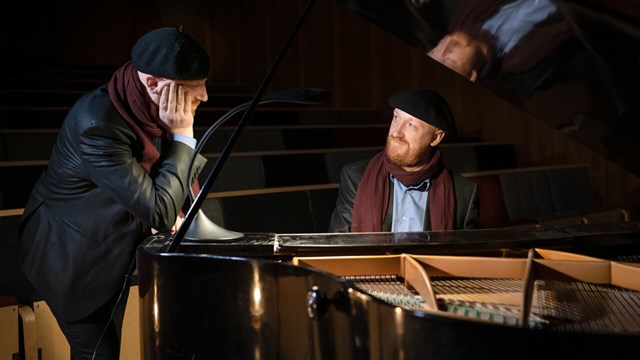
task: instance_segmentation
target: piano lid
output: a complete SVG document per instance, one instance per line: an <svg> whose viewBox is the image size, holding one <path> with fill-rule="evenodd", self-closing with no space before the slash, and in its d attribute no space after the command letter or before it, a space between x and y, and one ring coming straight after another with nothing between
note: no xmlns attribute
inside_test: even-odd
<svg viewBox="0 0 640 360"><path fill-rule="evenodd" d="M402 0L392 1L336 0L341 4L358 12L380 27L412 45L448 67L512 103L636 175L640 175L640 142L637 138L640 121L640 3L632 0L601 0L579 1L557 0Z"/></svg>

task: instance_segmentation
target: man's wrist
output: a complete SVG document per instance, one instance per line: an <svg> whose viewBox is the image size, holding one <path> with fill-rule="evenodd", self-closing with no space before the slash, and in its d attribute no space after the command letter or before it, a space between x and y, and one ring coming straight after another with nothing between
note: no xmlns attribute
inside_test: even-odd
<svg viewBox="0 0 640 360"><path fill-rule="evenodd" d="M183 134L173 134L173 140L176 141L181 142L189 146L193 149L195 149L197 144L197 140L194 137Z"/></svg>

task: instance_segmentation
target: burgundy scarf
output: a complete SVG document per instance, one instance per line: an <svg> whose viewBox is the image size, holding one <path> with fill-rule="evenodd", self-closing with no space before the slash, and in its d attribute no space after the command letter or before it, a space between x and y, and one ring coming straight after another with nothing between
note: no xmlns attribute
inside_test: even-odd
<svg viewBox="0 0 640 360"><path fill-rule="evenodd" d="M451 172L443 166L439 148L434 148L435 152L426 167L417 171L409 172L394 164L387 158L385 151L380 152L371 159L364 173L357 191L352 216L351 232L381 232L389 202L389 174L391 174L403 184L409 186L419 184L427 179L431 179L431 185L429 191L429 210L432 230L454 230L455 202Z"/></svg>
<svg viewBox="0 0 640 360"><path fill-rule="evenodd" d="M143 151L141 157L137 160L147 173L150 173L152 167L159 158L160 153L150 140L163 135L163 129L159 126L158 111L157 105L152 102L148 94L145 87L139 79L137 71L129 61L114 73L108 85L108 91L111 100L118 112L133 130L138 138L143 144Z"/></svg>
<svg viewBox="0 0 640 360"><path fill-rule="evenodd" d="M139 79L137 71L129 61L116 71L108 84L108 91L111 100L118 112L132 129L143 145L142 155L138 159L139 164L144 168L147 173L150 173L153 166L160 157L160 153L151 140L151 139L167 135L159 125L158 112L158 106L152 101L147 92L146 88ZM197 195L199 191L199 185L196 180L192 185L193 192ZM180 209L180 215L184 217L184 212Z"/></svg>

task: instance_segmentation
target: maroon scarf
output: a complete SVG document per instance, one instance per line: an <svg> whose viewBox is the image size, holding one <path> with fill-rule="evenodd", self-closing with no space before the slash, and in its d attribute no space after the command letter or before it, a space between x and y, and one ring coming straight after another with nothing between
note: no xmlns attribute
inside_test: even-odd
<svg viewBox="0 0 640 360"><path fill-rule="evenodd" d="M144 168L147 173L150 173L153 166L160 157L160 152L150 140L161 136L168 136L159 124L158 111L158 107L150 98L144 85L139 79L137 71L129 61L115 72L108 84L108 91L111 100L118 112L132 129L143 145L143 150L141 155L138 159L139 164ZM192 185L193 192L197 195L199 191L199 185L196 180ZM184 211L180 210L181 216L184 216Z"/></svg>
<svg viewBox="0 0 640 360"><path fill-rule="evenodd" d="M108 91L111 100L118 112L133 130L138 138L143 144L143 151L141 157L137 160L147 173L150 173L152 167L160 156L160 153L150 140L163 135L163 130L159 125L159 119L157 118L158 110L157 106L150 98L145 87L139 79L137 71L129 61L114 73L108 85Z"/></svg>
<svg viewBox="0 0 640 360"><path fill-rule="evenodd" d="M434 148L435 152L426 167L417 171L409 172L394 164L387 157L385 151L380 152L371 159L364 173L357 191L352 216L351 232L381 232L389 202L389 174L391 174L406 186L416 185L431 178L431 185L429 191L429 210L432 230L454 230L455 202L451 172L443 166L439 148Z"/></svg>

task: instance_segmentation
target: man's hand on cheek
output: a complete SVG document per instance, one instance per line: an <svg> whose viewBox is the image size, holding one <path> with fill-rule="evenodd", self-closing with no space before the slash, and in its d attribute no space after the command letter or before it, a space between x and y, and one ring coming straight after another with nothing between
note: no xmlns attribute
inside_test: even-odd
<svg viewBox="0 0 640 360"><path fill-rule="evenodd" d="M194 120L193 116L191 99L185 87L174 82L170 82L166 86L162 88L159 104L159 115L160 119L165 126L168 132L172 134L181 134L193 137L193 124Z"/></svg>

